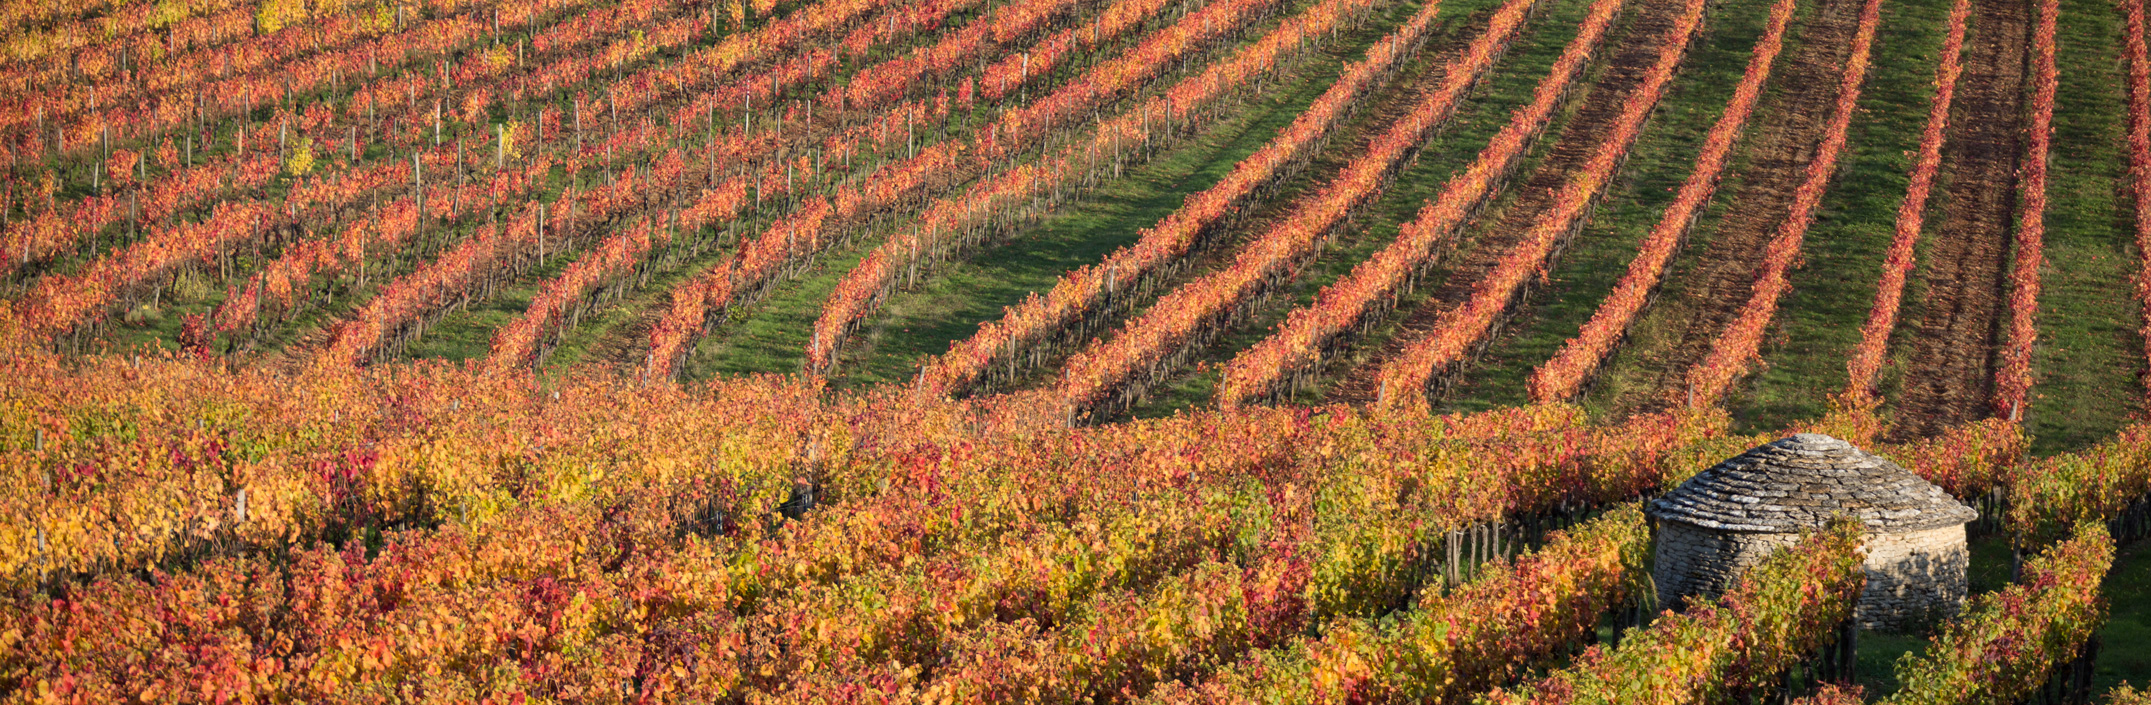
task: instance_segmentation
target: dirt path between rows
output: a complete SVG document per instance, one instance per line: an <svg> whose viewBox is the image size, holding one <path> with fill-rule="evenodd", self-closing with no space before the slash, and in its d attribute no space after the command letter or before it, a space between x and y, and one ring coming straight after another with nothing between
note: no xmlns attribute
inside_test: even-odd
<svg viewBox="0 0 2151 705"><path fill-rule="evenodd" d="M1388 84L1363 98L1379 107L1373 110L1365 108L1354 118L1361 133L1382 120L1367 120L1365 114L1388 110L1400 116L1422 90L1431 90L1442 75L1441 67L1462 50L1462 45L1482 31L1492 9L1472 13L1467 21L1433 27L1429 32L1418 61L1403 65ZM649 337L664 309L662 304L643 311L635 320L618 325L593 343L586 359L630 370L640 369L649 351ZM1363 60L1364 45L1345 49L1345 44L1372 44L1390 32L1367 27L1351 30L1363 34L1361 41L1330 42L1315 49L1323 58L1309 60L1263 82L1274 90L1307 80L1310 74L1341 63ZM1144 159L1128 162L1126 170L1128 176L1175 151L1194 147L1223 127L1227 120L1216 120ZM875 342L869 337L856 335L844 352L850 366L875 354ZM1035 379L1046 379L1057 373L1061 362L1081 345L1058 352L1053 361L1032 372ZM1345 164L1343 158L1327 165L1319 155L1297 178ZM1176 84L1199 74L1199 68L1164 79L1153 90ZM1139 97L1131 97L1106 107L1105 114L1115 114L1141 102ZM1249 106L1262 98L1249 94L1227 98L1223 105ZM800 284L801 279L783 279L771 287L771 297ZM1246 47L1236 46L1217 50L1205 60L1222 61ZM1020 240L1039 225L1036 221L1004 236L1004 240ZM767 311L757 307L744 310L726 326ZM900 213L899 223L913 221L922 207ZM842 257L843 247L816 256L816 261L832 255ZM889 231L877 231L862 238L890 237ZM871 247L871 241L860 241L846 247ZM1333 137L1329 151L1346 140ZM725 325L708 338L726 335ZM1349 129L1341 135L1353 135L1352 140L1362 139ZM1155 293L1170 291L1171 287L1159 287ZM949 140L968 138L951 133Z"/></svg>
<svg viewBox="0 0 2151 705"><path fill-rule="evenodd" d="M1788 215L1794 195L1814 155L1838 96L1838 87L1863 4L1855 0L1822 0L1801 27L1797 46L1788 54L1745 137L1746 148L1735 163L1739 171L1732 176L1729 205L1692 269L1659 305L1675 332L1664 347L1638 348L1639 362L1656 381L1614 404L1621 409L1647 409L1683 403L1688 371L1708 355L1712 345L1750 297L1763 249Z"/></svg>
<svg viewBox="0 0 2151 705"><path fill-rule="evenodd" d="M1964 67L1939 174L1946 193L1935 205L1941 209L1940 223L1927 234L1918 277L1924 286L1920 319L1910 332L1910 357L1903 370L1903 388L1893 401L1896 423L1889 434L1898 438L1924 437L1989 414L2007 282L2011 221L2016 207L2015 172L2023 151L2021 130L2030 22L2029 3L2013 0L1976 1Z"/></svg>
<svg viewBox="0 0 2151 705"><path fill-rule="evenodd" d="M1557 192L1591 159L1662 51L1664 38L1684 9L1676 2L1646 2L1629 10L1636 13L1619 39L1619 49L1597 74L1595 84L1572 86L1571 91L1588 90L1588 94L1512 199L1480 215L1477 221L1495 223L1475 236L1475 243L1460 257L1442 282L1403 319L1396 334L1381 347L1350 368L1341 369L1329 400L1353 403L1372 403L1377 392L1379 371L1386 362L1402 354L1406 347L1431 333L1445 313L1469 300L1476 284L1489 274L1510 251L1521 244L1540 217L1553 207ZM1498 327L1486 339L1498 339ZM1447 377L1436 383L1446 387Z"/></svg>
<svg viewBox="0 0 2151 705"><path fill-rule="evenodd" d="M1190 263L1178 272L1160 277L1154 286L1138 290L1137 299L1122 312L1096 319L1088 333L1071 337L1077 342L1055 351L1029 373L1029 379L1010 388L1030 388L1057 378L1068 357L1086 347L1089 340L1117 335L1127 322L1142 315L1163 296L1232 264L1237 254L1295 211L1301 199L1318 191L1355 159L1369 152L1377 138L1443 85L1449 67L1485 32L1496 7L1487 7L1430 34L1417 59L1405 65L1384 86L1366 94L1359 109L1295 173L1257 192L1243 207L1243 213L1231 219L1189 254ZM1212 341L1188 356L1190 360L1220 363L1231 358L1233 347ZM1553 12L1549 2L1536 8L1528 24L1511 41L1520 42L1549 21L1542 13ZM1149 387L1153 395L1199 373L1189 364ZM1524 49L1513 44L1479 80L1478 91ZM1363 59L1363 51L1344 52L1329 48L1334 61L1349 62ZM1354 235L1348 225L1324 251L1327 256ZM1272 303L1293 293L1289 286L1272 293ZM1470 106L1460 103L1452 120L1462 119ZM1233 323L1221 336L1248 324L1244 320ZM1450 129L1452 122L1436 131Z"/></svg>

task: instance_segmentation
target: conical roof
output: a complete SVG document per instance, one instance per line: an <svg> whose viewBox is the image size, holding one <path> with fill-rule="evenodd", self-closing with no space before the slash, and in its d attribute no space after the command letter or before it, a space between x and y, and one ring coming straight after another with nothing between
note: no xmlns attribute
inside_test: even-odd
<svg viewBox="0 0 2151 705"><path fill-rule="evenodd" d="M1887 460L1826 434L1802 433L1759 446L1709 468L1650 504L1650 516L1722 531L1786 533L1823 526L1834 514L1863 520L1871 529L1893 533L1962 524L1977 518L1978 513L1926 480Z"/></svg>

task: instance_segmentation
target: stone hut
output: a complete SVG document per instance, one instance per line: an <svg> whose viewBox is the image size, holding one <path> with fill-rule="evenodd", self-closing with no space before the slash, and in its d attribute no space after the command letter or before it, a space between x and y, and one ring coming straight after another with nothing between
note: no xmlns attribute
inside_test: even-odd
<svg viewBox="0 0 2151 705"><path fill-rule="evenodd" d="M1801 531L1821 528L1836 514L1859 519L1872 531L1865 543L1867 582L1855 616L1864 628L1904 631L1956 613L1965 598L1968 557L1965 525L1979 515L1938 487L1887 460L1824 434L1799 434L1751 449L1708 469L1650 504L1647 513L1658 522L1654 575L1661 606L1674 607L1679 598L1697 594L1716 595L1731 584L1741 571L1778 548L1796 543Z"/></svg>

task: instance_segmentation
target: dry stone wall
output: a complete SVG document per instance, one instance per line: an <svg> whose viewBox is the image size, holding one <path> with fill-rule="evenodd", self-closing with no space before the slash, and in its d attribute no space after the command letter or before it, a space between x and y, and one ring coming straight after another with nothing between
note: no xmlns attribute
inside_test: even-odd
<svg viewBox="0 0 2151 705"><path fill-rule="evenodd" d="M1779 548L1788 547L1797 542L1799 535L1790 533L1719 532L1678 522L1661 521L1657 532L1656 559L1653 574L1660 605L1665 608L1680 609L1680 599L1691 596L1717 596L1735 581L1744 570Z"/></svg>
<svg viewBox="0 0 2151 705"><path fill-rule="evenodd" d="M1856 618L1864 628L1891 631L1916 631L1959 612L1966 595L1967 548L1962 524L1902 533L1869 534L1865 544L1868 581L1856 609ZM1653 574L1661 606L1678 610L1684 597L1720 595L1747 568L1778 549L1794 545L1800 536L1796 533L1722 532L1673 521L1660 521L1656 544L1657 553Z"/></svg>
<svg viewBox="0 0 2151 705"><path fill-rule="evenodd" d="M1860 600L1856 617L1865 628L1892 631L1918 631L1939 620L1954 616L1960 610L1967 594L1966 576L1969 558L1963 524L1912 532L1872 535L1865 546L1868 553L1865 565L1868 580Z"/></svg>

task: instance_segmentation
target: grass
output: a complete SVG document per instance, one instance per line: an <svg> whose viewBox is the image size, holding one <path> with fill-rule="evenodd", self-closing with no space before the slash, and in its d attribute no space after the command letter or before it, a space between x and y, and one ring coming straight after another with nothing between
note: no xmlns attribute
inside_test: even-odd
<svg viewBox="0 0 2151 705"><path fill-rule="evenodd" d="M803 368L805 350L824 302L844 276L885 237L864 237L816 259L807 276L777 286L772 293L716 333L702 340L681 371L686 379L760 372L791 373ZM923 355L942 352L950 341L969 334L978 322L998 313L998 308L971 300L941 299L942 305L916 306L899 295L889 310L915 317L894 326L901 335L917 328L923 336L876 348L863 362L858 350L850 350L844 374L861 375L852 383L895 380L909 375ZM1120 191L1123 200L1142 200L1147 193L1159 199L1178 198L1165 186L1183 186L1205 165L1225 170L1239 157L1225 158L1216 142L1250 130L1262 140L1289 121L1289 115L1262 130L1251 127L1250 122L1266 124L1256 114L1246 111L1206 130L1202 137L1168 149L1132 171L1133 179L1075 199L1078 205L1097 201L1100 194L1129 188L1126 183L1154 183L1160 186ZM953 284L975 287L962 295L969 297L997 296L1012 304L1033 286L1049 286L1058 273L1133 239L1135 230L1128 228L1120 240L1109 229L1087 231L1093 238L1060 238L1044 247L1025 247L1035 260L1020 263L1016 270L978 274L956 270L954 278L929 277L928 288ZM1355 31L1345 46L1364 47L1400 17L1374 18ZM878 315L874 325L885 331L890 327L886 313ZM1136 103L1131 98L1112 109L1117 110ZM1330 61L1317 58L1312 65L1326 66ZM1310 83L1302 76L1296 77L1295 85ZM1270 115L1297 111L1277 108ZM1157 88L1170 85L1177 79L1166 79ZM1246 35L1255 38L1264 30L1253 30Z"/></svg>
<svg viewBox="0 0 2151 705"><path fill-rule="evenodd" d="M1900 687L1896 675L1896 669L1900 661L1907 656L1920 657L1934 636L1933 632L1915 633L1890 633L1867 631L1858 636L1855 671L1856 682L1865 688L1869 701L1892 693ZM2012 560L2011 551L2005 539L1996 534L1969 541L1971 559L1967 574L1967 595L1975 595L2000 589L2009 585Z"/></svg>
<svg viewBox="0 0 2151 705"><path fill-rule="evenodd" d="M1586 396L1578 401L1600 415L1612 415L1659 403L1660 386L1668 379L1667 358L1678 357L1675 349L1684 342L1688 320L1700 312L1687 283L1697 277L1703 261L1747 186L1746 181L1755 176L1758 145L1771 129L1780 129L1788 99L1789 81L1801 80L1799 66L1815 19L1816 3L1800 2L1762 100L1750 118L1740 144L1735 146L1714 196L1699 215L1682 251L1669 263L1659 301L1643 312L1633 324L1628 339L1606 362ZM1904 59L1892 55L1888 38L1878 42L1876 66ZM1848 153L1841 158L1841 168L1858 163L1859 144L1848 145ZM1818 218L1829 219L1835 206L1827 197L1818 212ZM1742 401L1740 388L1732 389L1733 407ZM1834 78L1836 74L1824 66L1823 75ZM1856 116L1852 130L1863 130ZM1809 236L1807 243L1812 248L1817 238ZM1890 25L1890 15L1884 15L1883 25ZM1765 340L1765 355L1772 350Z"/></svg>
<svg viewBox="0 0 2151 705"><path fill-rule="evenodd" d="M2033 359L2034 393L2024 418L2033 435L2035 453L2051 453L2082 449L2110 436L2139 411L2144 388L2138 380L2144 368L2137 304L2130 295L2134 266L2126 191L2125 105L2120 47L2122 16L2104 0L2062 0L2057 30L2058 87L2049 178L2042 294L2039 304L2039 344Z"/></svg>
<svg viewBox="0 0 2151 705"><path fill-rule="evenodd" d="M1445 402L1455 410L1475 410L1527 403L1526 382L1530 373L1581 327L1625 271L1638 246L1693 169L1693 159L1706 134L1723 113L1761 35L1770 5L1762 1L1722 5L1709 16L1705 32L1694 41L1672 91L1661 99L1659 109L1629 152L1628 160L1594 214L1553 269L1546 285L1527 303L1472 370L1461 378Z"/></svg>
<svg viewBox="0 0 2151 705"><path fill-rule="evenodd" d="M440 314L419 337L398 353L398 357L467 360L485 357L495 330L519 317L540 288L582 254L582 250L562 250L551 253L549 261L515 278L502 282L490 296L474 297L469 307ZM382 271L385 260L368 261L369 279L362 287L350 275L340 276L334 283L335 298L325 305L304 307L291 323L268 329L258 350L272 354L297 341L316 337L322 328L342 320L394 277L417 270L483 226L483 208L474 205L460 221L447 225L446 235L437 234L439 225L428 225L425 239L434 246L406 248L420 251L389 271ZM122 342L152 341L166 345L177 337L183 314L207 312L224 297L220 290L206 297L187 299L165 311L152 312ZM585 319L615 324L640 319L641 307L629 307L663 299L631 295L586 314ZM928 33L878 47L848 66L852 71L939 40L938 35ZM555 168L549 184L538 187L526 201L554 201L569 180L564 169ZM556 357L581 360L591 340L573 335ZM991 8L979 8L953 14L947 21L952 27L982 16ZM259 264L252 259L234 257L236 278L239 282ZM691 46L645 57L646 63L673 59L696 48ZM488 131L482 126L464 131L482 138ZM604 239L601 232L588 241L593 244ZM585 186L597 176L585 175ZM774 19L774 15L753 24L758 25ZM672 281L664 277L652 277L653 281ZM622 168L636 165L623 161Z"/></svg>
<svg viewBox="0 0 2151 705"><path fill-rule="evenodd" d="M1402 224L1410 220L1426 200L1432 198L1453 173L1470 163L1490 138L1506 124L1509 113L1528 103L1534 90L1569 43L1590 7L1586 1L1544 6L1494 69L1475 86L1468 100L1457 108L1449 124L1423 146L1418 156L1362 216L1341 228L1320 257L1274 295L1274 302L1253 318L1225 333L1185 373L1153 389L1146 400L1131 411L1137 417L1162 417L1183 406L1209 406L1222 368L1236 353L1265 338L1291 309L1309 303L1320 289L1348 273L1351 267L1394 240ZM1333 151L1325 156L1340 165L1352 155ZM1218 266L1229 260L1216 256L1208 266Z"/></svg>
<svg viewBox="0 0 2151 705"><path fill-rule="evenodd" d="M794 373L802 367L805 347L823 302L843 275L868 254L880 235L866 236L824 253L803 268L807 273L794 280L778 283L767 297L736 316L713 335L701 339L681 369L685 379L699 379L718 375L761 372ZM1181 64L1191 70L1231 49L1227 46ZM1257 37L1278 20L1273 19L1250 28L1243 36ZM1152 92L1178 79L1170 76L1152 86ZM1131 100L1120 102L1121 106L1135 104ZM898 225L909 219L899 218Z"/></svg>
<svg viewBox="0 0 2151 705"><path fill-rule="evenodd" d="M226 284L242 289L259 267L282 253L271 246L230 255L231 278L211 283L202 294L177 294L168 287L152 306L148 296L124 310L115 310L98 341L85 345L86 351L105 344L119 350L146 347L175 349L186 315L209 313L226 298ZM321 305L308 305L287 324L266 329L256 350L271 354L336 322L367 299L389 277L422 267L426 259L413 257L385 276L379 269L384 260L369 261L369 282L360 287L354 277L340 277L333 283L334 299ZM42 277L75 273L94 259L149 235L147 228L133 236L120 224L32 269ZM339 152L317 144L316 177L355 166L410 157L389 140L368 139L355 163L346 165ZM195 145L195 164L231 155L238 130L237 115L209 121L207 138ZM64 199L90 195L90 159L78 157L57 162ZM258 200L281 203L299 177L278 176L257 190L232 195L225 200ZM246 120L253 140L267 139L278 103L264 100ZM776 22L801 7L798 3L785 3L775 14L747 19L746 26L720 30L706 42ZM470 125L450 122L445 136L452 139L469 138L483 145L492 133L492 124ZM620 69L631 70L674 61L702 44L654 52ZM478 228L478 219L467 215L463 221L447 226L451 234L438 249L445 249ZM215 199L182 211L176 221L197 221L208 216ZM333 237L345 223L306 223L313 231L306 237ZM35 281L17 273L0 285L0 290L26 291ZM294 98L298 107L321 103L335 91L317 91ZM905 45L876 47L865 59L878 60L909 48ZM499 39L511 45L540 31L539 27L508 32ZM468 344L438 344L449 357L471 357ZM219 262L212 260L194 267L208 279L218 279ZM529 112L565 100L565 92L527 107ZM536 188L546 201L559 193L560 183ZM154 143L130 145L149 158ZM531 120L530 116L503 114L498 121ZM475 355L483 356L490 332L479 343ZM389 201L398 196L393 187L379 197ZM953 22L979 14L973 11L955 15ZM26 162L17 170L26 173L35 170ZM163 176L152 173L146 180L152 183ZM176 139L184 129L174 129L170 135ZM425 127L405 126L425 134Z"/></svg>
<svg viewBox="0 0 2151 705"><path fill-rule="evenodd" d="M2064 0L2060 40L2061 102L2057 109L2034 402L2026 414L2038 455L2078 449L2109 436L2138 411L2144 365L2129 286L2133 261L2125 218L2118 18L2104 1ZM1808 236L1805 267L1798 271L1760 368L1732 397L1740 432L1767 430L1821 415L1826 397L1844 385L1843 362L1864 319L1928 96L1947 0L1890 0L1841 171ZM1214 127L1071 203L987 254L948 266L918 289L895 297L842 368L841 386L902 381L922 356L938 353L1031 292L1047 290L1060 274L1127 243L1267 141L1333 81L1341 66L1410 10L1402 2ZM1731 0L1719 7L1604 204L1543 289L1447 402L1457 410L1476 410L1522 403L1524 378L1593 312L1692 165L1693 150L1730 95L1767 10L1765 0ZM1368 216L1337 239L1331 252L1280 295L1279 304L1300 305L1391 238L1526 98L1583 15L1584 0L1562 0L1543 10L1518 46ZM797 371L808 333L829 290L872 243L862 242L832 253L701 347L688 368L689 377ZM2103 630L2093 689L2102 692L2125 680L2151 685L2151 561L2140 544L2123 548L2105 586L2112 613ZM536 290L573 259L559 256L466 310L447 315L403 355L467 360L485 354L493 331L520 313ZM651 286L594 312L555 357L555 368L585 359L602 340L632 326L693 268L653 276ZM142 310L134 323L113 322L102 342L170 344L184 314L206 312L225 295L219 285L164 292L160 307ZM1862 635L1858 675L1873 697L1895 690L1894 664L1925 649L1927 635ZM385 279L377 272L364 287L338 285L335 301L271 332L264 348L273 350L345 314ZM1136 415L1155 416L1209 404L1216 369L1199 368L1158 390ZM1973 543L1971 590L1989 592L2007 583L2008 547L1989 538ZM1214 365L1263 337L1291 306L1279 305L1229 334L1203 360ZM1495 0L1450 0L1445 22L1490 7ZM86 254L77 251L50 266L62 274L80 266ZM1324 159L1348 158L1349 140L1337 140ZM1359 345L1375 348L1394 331L1382 330ZM240 257L239 276L255 269ZM281 181L263 193L281 195Z"/></svg>
<svg viewBox="0 0 2151 705"><path fill-rule="evenodd" d="M2141 542L2121 546L2102 587L2108 604L2108 619L2096 635L2101 645L2094 662L2091 692L2097 702L2102 694L2127 681L2140 687L2151 683L2151 552L2151 543ZM1895 664L1904 656L1922 654L1932 634L1893 635L1868 632L1859 636L1857 678L1872 700L1896 690ZM2007 587L2012 559L2006 539L1997 535L1970 541L1971 559L1967 588L1972 596Z"/></svg>
<svg viewBox="0 0 2151 705"><path fill-rule="evenodd" d="M567 332L545 367L556 375L586 362L603 362L604 351L616 352L635 343L623 339L640 337L645 314L666 304L669 289L730 254L728 247L708 247L698 258L680 252L670 255L686 262L669 264L652 273L646 286L632 289L584 314L581 324ZM486 355L494 330L520 316L540 289L583 251L570 252L504 286L486 300L474 303L470 308L448 313L407 351L407 356L468 359ZM972 105L970 113L956 112L949 121L948 134L953 137L967 134L994 112L983 102ZM749 215L734 228L738 237L751 237L763 230L783 209L771 207ZM1089 61L1066 62L1032 88L1032 94L1048 89L1089 66ZM909 43L876 51L907 51L914 46L931 46L942 35L928 32L911 39ZM1127 37L1107 43L1106 52L1123 48L1131 41ZM877 55L852 65L852 69L874 65L881 57ZM935 143L929 131L921 134L920 148ZM958 15L958 19L981 17L984 9ZM873 167L862 164L858 169L865 172ZM812 191L802 187L800 198ZM602 233L589 244L602 241Z"/></svg>
<svg viewBox="0 0 2151 705"><path fill-rule="evenodd" d="M920 360L946 350L950 344L974 333L979 322L997 319L1004 307L1018 304L1031 293L1048 291L1066 271L1101 260L1107 254L1138 239L1141 231L1179 208L1186 196L1208 188L1229 173L1234 164L1263 145L1319 94L1340 64L1324 61L1318 79L1296 81L1292 89L1263 97L1223 125L1156 158L1122 178L1083 195L1010 242L968 260L946 266L917 289L893 296L844 364L842 384L853 386L900 381L914 371Z"/></svg>
<svg viewBox="0 0 2151 705"><path fill-rule="evenodd" d="M907 378L923 356L938 353L1030 292L1049 288L1061 273L1135 240L1139 231L1178 207L1183 198L1220 180L1238 160L1257 149L1333 82L1344 56L1356 57L1411 10L1401 3L1361 26L1326 54L1305 65L1233 117L1129 170L1128 177L1074 198L1037 226L1025 229L1005 245L943 269L915 291L900 293L870 322L866 347L853 342L839 371L841 384L858 385ZM870 251L864 243L824 257L812 275L782 286L745 316L702 343L684 371L687 378L750 372L795 372L802 366L804 350L823 302L843 275Z"/></svg>
<svg viewBox="0 0 2151 705"><path fill-rule="evenodd" d="M2108 620L2096 635L2102 646L2094 662L2093 693L2103 693L2127 680L2140 688L2151 684L2151 544L2139 542L2121 547L2103 586L2109 609Z"/></svg>
<svg viewBox="0 0 2151 705"><path fill-rule="evenodd" d="M2118 15L2103 2L2066 0L2060 29L2061 99L2057 112L2034 402L2026 412L2039 454L2078 449L2106 437L2140 410L2142 359L2134 301L2122 302L2133 269L2124 201ZM948 265L915 290L898 294L847 352L838 384L851 387L903 380L925 356L939 353L1032 292L1047 290L1059 275L1128 242L1267 140L1334 79L1343 58L1352 58L1409 10L1400 2L1212 128L1072 202L979 257ZM1931 83L1946 0L1893 0L1885 4L1882 32L1842 167L1808 237L1805 257L1758 367L1729 400L1741 431L1772 429L1823 413L1827 396L1844 384L1843 363L1867 309ZM1693 147L1721 109L1758 30L1767 2L1733 0L1716 9L1677 81L1605 201L1541 290L1449 396L1448 406L1467 411L1523 403L1525 377L1593 312L1692 163ZM1391 191L1280 296L1280 303L1302 304L1389 238L1522 100L1582 13L1576 2L1545 8L1519 46ZM701 347L689 363L688 377L798 370L808 334L829 289L867 249L859 243L829 254ZM402 356L468 359L484 355L494 329L518 316L541 284L567 263L563 256L431 326ZM213 284L200 292L165 291L159 305L117 314L98 340L83 347L170 344L185 314L208 312L225 292ZM1227 335L1193 371L1156 390L1138 416L1208 405L1218 364L1265 334L1291 307L1279 305ZM572 364L637 325L681 274L661 271L648 288L594 311L554 357ZM261 349L271 353L339 319L380 283L338 285L332 305L306 308L295 322L270 329ZM1616 358L1604 387L1616 388L1659 373L1626 353ZM1484 9L1492 0L1451 0L1444 22ZM1370 335L1357 348L1374 349L1394 333L1393 326ZM1689 247L1691 255L1707 244L1710 212ZM1736 185L1737 175L1721 188L1716 211ZM1299 402L1323 402L1318 388L1301 394ZM241 256L234 271L242 276L254 268ZM1603 413L1607 394L1588 400Z"/></svg>
<svg viewBox="0 0 2151 705"><path fill-rule="evenodd" d="M2060 29L2061 101L2056 114L2040 345L2035 357L2036 397L2026 416L2040 454L2080 449L2111 435L2135 410L2142 361L2133 349L2137 317L2127 307L2116 307L2114 292L2127 290L2129 254L2120 196L2124 163L2119 152L2121 117L2115 14L2103 3L2065 2ZM1827 412L1828 397L1845 385L1845 365L1871 301L1927 105L1941 34L1933 30L1947 15L1945 0L1899 0L1885 4L1881 33L1840 169L1805 240L1803 267L1796 271L1758 368L1727 399L1740 433L1774 430ZM1560 291L1492 353L1488 371L1472 383L1479 390L1458 408L1482 408L1521 403L1521 376L1556 349L1561 339L1546 330L1557 319L1559 335L1571 335L1622 268L1594 241L1571 255L1578 266L1561 271ZM1633 355L1621 355L1592 404L1601 412L1622 386L1660 373ZM1700 226L1685 255L1702 251L1708 228ZM1719 189L1719 208L1736 186L1730 180ZM1616 223L1630 216L1625 207L1611 212ZM1678 264L1671 278L1676 281L1691 267Z"/></svg>
<svg viewBox="0 0 2151 705"><path fill-rule="evenodd" d="M1933 80L1940 56L1942 32L1932 30L1947 21L1949 0L1895 0L1883 4L1874 55L1836 176L1803 242L1804 265L1791 275L1791 291L1782 299L1774 330L1763 346L1763 362L1729 400L1739 432L1767 432L1825 414L1829 396L1842 390L1849 380L1846 365L1875 297L1884 257L1894 235L1896 212L1908 187L1910 167L1934 92Z"/></svg>
<svg viewBox="0 0 2151 705"><path fill-rule="evenodd" d="M979 322L995 319L1034 292L1048 292L1064 272L1101 260L1106 254L1138 240L1142 231L1178 209L1190 195L1206 190L1228 175L1238 162L1262 147L1301 113L1341 75L1346 58L1355 59L1417 8L1400 3L1316 60L1300 68L1288 82L1244 102L1238 114L1193 139L1163 153L1119 179L1077 197L1006 243L970 259L946 266L916 289L895 295L851 349L841 368L840 384L854 386L902 380L914 371L920 359L940 353L975 332ZM1470 10L1471 3L1456 3L1444 8L1445 21Z"/></svg>
<svg viewBox="0 0 2151 705"><path fill-rule="evenodd" d="M521 276L496 288L493 295L480 300L476 296L468 307L444 315L421 336L410 343L401 353L406 357L443 359L459 361L484 359L490 352L492 337L496 331L520 318L527 309L530 302L547 283L579 257L571 255L552 257L541 266L534 267Z"/></svg>

